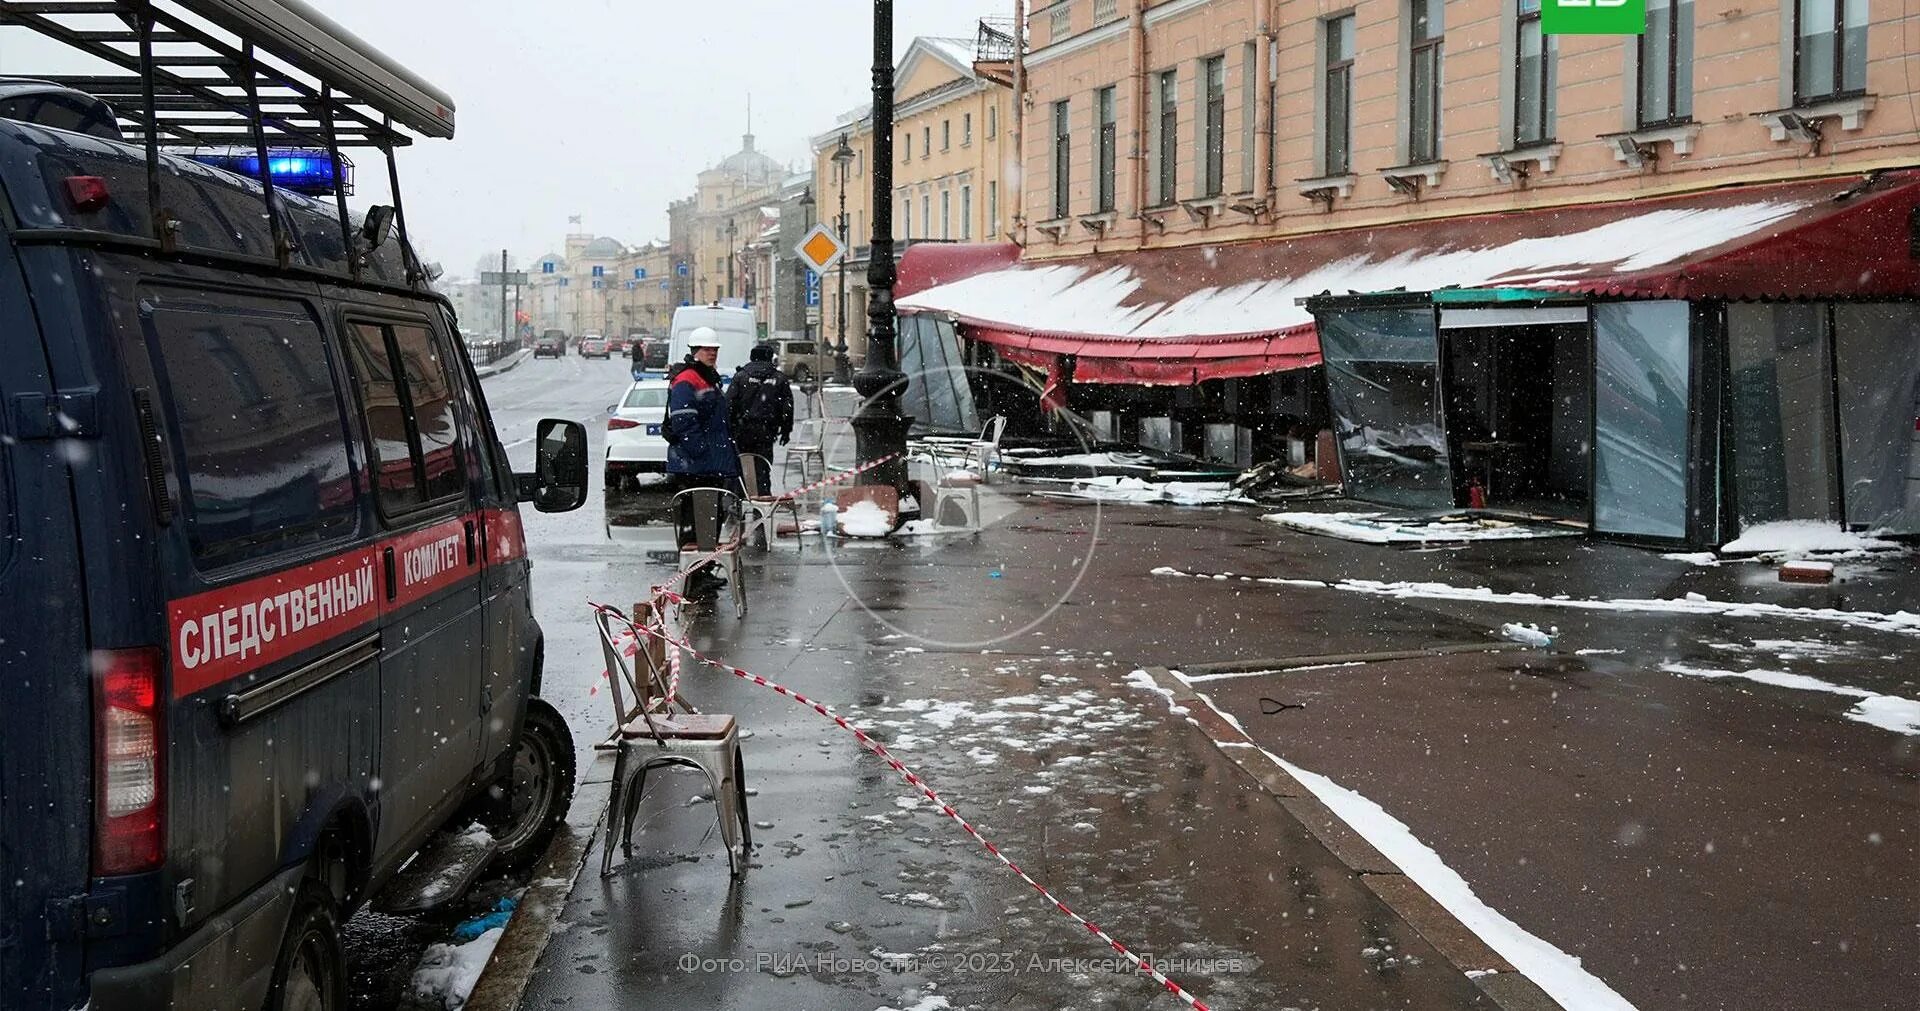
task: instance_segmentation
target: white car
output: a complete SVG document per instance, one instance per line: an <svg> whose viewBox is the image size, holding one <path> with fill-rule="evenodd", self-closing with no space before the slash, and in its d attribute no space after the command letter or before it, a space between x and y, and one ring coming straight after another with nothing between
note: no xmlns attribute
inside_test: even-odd
<svg viewBox="0 0 1920 1011"><path fill-rule="evenodd" d="M633 383L619 403L615 405L608 421L606 460L606 488L633 490L664 483L668 444L663 434L670 383L663 379L644 379Z"/></svg>

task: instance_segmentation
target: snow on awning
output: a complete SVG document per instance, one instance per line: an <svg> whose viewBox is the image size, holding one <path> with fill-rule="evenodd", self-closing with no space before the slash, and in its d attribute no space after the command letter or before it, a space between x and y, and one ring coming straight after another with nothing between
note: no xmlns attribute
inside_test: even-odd
<svg viewBox="0 0 1920 1011"><path fill-rule="evenodd" d="M1077 357L1076 382L1180 382L1256 375L1319 363L1312 316L1298 301L1311 295L1504 287L1632 297L1748 299L1911 295L1920 291L1920 265L1909 253L1909 217L1920 202L1920 171L1719 189L1689 195L1472 216L1252 242L1132 251L1062 260L993 264L1007 255L1001 246L915 246L901 262L901 277L921 282L899 298L900 312L950 315L974 338L1000 347Z"/></svg>

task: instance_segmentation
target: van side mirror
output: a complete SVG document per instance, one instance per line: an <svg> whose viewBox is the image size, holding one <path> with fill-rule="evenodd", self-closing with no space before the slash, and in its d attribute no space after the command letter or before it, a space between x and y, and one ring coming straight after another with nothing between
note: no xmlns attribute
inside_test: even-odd
<svg viewBox="0 0 1920 1011"><path fill-rule="evenodd" d="M391 232L396 209L390 205L374 205L367 210L361 229L361 237L365 244L366 251L370 252L380 247L388 238Z"/></svg>
<svg viewBox="0 0 1920 1011"><path fill-rule="evenodd" d="M515 474L519 501L533 503L537 511L550 513L567 512L580 508L588 497L588 447L586 430L580 422L558 419L544 419L538 422L536 440L536 468L534 474Z"/></svg>

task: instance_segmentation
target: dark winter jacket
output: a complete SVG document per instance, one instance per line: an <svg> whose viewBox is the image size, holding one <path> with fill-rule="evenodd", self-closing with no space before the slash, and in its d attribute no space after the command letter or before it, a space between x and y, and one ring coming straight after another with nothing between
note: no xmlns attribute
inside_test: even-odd
<svg viewBox="0 0 1920 1011"><path fill-rule="evenodd" d="M728 391L730 427L740 444L754 446L769 446L776 440L790 438L794 416L794 402L789 381L773 362L751 361L737 370Z"/></svg>
<svg viewBox="0 0 1920 1011"><path fill-rule="evenodd" d="M666 468L669 473L726 476L737 476L740 472L738 451L729 431L727 403L722 393L719 374L713 369L701 363L689 361L674 366L669 374L670 384L667 419L669 445Z"/></svg>

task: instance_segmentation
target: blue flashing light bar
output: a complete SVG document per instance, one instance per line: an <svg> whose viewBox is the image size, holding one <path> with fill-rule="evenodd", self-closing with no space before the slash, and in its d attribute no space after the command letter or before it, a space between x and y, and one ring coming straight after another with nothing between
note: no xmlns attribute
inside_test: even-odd
<svg viewBox="0 0 1920 1011"><path fill-rule="evenodd" d="M337 161L325 151L275 148L268 151L268 171L276 187L312 196L332 196L337 172L344 191L353 194L353 165L344 155ZM241 149L195 151L189 156L195 161L254 179L259 177L259 158L255 151Z"/></svg>

